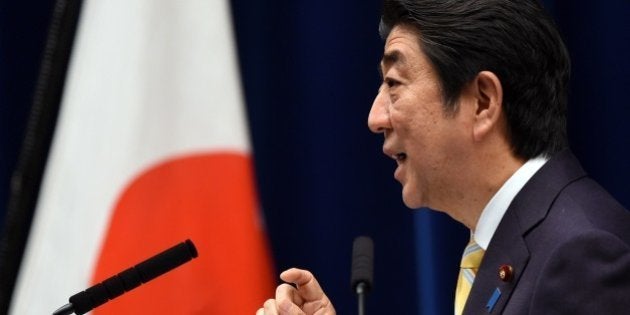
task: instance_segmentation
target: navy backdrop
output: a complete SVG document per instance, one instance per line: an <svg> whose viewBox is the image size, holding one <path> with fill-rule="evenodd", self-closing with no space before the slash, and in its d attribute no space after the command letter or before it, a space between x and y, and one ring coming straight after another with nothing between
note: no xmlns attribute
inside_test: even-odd
<svg viewBox="0 0 630 315"><path fill-rule="evenodd" d="M255 157L258 186L277 269L299 266L314 270L341 314L355 314L355 300L349 288L350 254L353 237L362 234L371 235L375 242L376 260L375 290L368 300L370 314L448 314L452 312L453 291L460 253L466 241L467 231L443 215L424 210L412 211L405 208L400 199L400 188L393 178L394 162L381 154L382 137L370 134L366 126L367 114L379 83L376 68L383 47L377 33L380 4L379 0L315 1L296 0L258 1L232 0L233 13ZM626 181L630 176L628 124L630 109L626 95L629 87L630 59L627 54L630 49L630 2L626 0L594 1L549 1L544 2L556 20L567 42L573 60L573 75L570 99L569 132L572 147L588 171L625 205L630 207L630 186ZM3 221L11 172L15 165L30 106L30 102L53 0L30 2L0 1L0 225Z"/></svg>

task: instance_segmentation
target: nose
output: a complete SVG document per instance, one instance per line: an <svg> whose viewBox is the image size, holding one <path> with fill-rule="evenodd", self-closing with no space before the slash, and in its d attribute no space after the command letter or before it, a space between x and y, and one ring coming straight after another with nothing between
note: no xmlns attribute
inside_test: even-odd
<svg viewBox="0 0 630 315"><path fill-rule="evenodd" d="M380 88L378 93L373 102L368 118L368 126L371 131L375 133L384 133L386 130L391 129L391 124L389 114L389 107L390 99L388 95L382 91L384 89Z"/></svg>

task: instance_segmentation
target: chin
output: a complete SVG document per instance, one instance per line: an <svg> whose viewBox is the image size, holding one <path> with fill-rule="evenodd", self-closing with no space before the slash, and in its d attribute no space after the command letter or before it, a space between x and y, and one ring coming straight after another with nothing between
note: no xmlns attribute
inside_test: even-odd
<svg viewBox="0 0 630 315"><path fill-rule="evenodd" d="M418 209L423 207L424 206L421 200L421 198L419 198L419 194L411 194L405 193L404 188L402 196L403 202L408 208L413 209Z"/></svg>

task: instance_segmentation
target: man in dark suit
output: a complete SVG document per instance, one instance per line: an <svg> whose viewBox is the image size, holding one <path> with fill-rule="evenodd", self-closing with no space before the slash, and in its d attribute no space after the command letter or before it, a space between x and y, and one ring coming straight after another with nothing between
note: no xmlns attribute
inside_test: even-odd
<svg viewBox="0 0 630 315"><path fill-rule="evenodd" d="M471 229L471 242L464 252L455 300L455 314L630 314L630 214L585 173L568 148L566 134L566 105L570 63L566 49L553 23L536 0L477 0L443 1L435 0L385 0L380 30L385 46L381 67L383 81L370 112L368 124L372 132L384 134L383 152L398 164L394 176L402 185L402 198L409 208L427 207L444 212ZM335 314L334 307L310 272L291 268L280 275L283 280L296 285L283 284L277 288L276 297L267 301L257 314Z"/></svg>

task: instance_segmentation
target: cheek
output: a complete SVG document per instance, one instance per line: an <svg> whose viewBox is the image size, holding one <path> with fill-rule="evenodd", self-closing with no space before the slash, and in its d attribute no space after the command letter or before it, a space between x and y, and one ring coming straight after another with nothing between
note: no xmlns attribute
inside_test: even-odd
<svg viewBox="0 0 630 315"><path fill-rule="evenodd" d="M397 132L401 134L405 134L417 136L419 130L421 130L422 116L418 114L417 109L410 106L393 106L390 110L390 117L392 126Z"/></svg>

